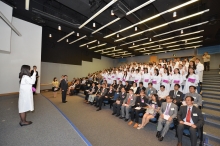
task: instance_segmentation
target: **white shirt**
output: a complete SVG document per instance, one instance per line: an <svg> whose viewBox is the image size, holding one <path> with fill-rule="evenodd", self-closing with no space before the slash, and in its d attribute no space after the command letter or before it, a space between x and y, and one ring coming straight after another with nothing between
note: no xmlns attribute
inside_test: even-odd
<svg viewBox="0 0 220 146"><path fill-rule="evenodd" d="M186 122L186 118L188 113L189 108L192 108L190 109L191 113L192 116L192 110L193 106L189 107L191 106L187 106L187 112L186 117L182 120L185 122ZM195 124L194 123L192 119L192 117L191 115L190 122L191 124Z"/></svg>
<svg viewBox="0 0 220 146"><path fill-rule="evenodd" d="M166 97L167 95L168 97L169 93L167 90L162 91L160 89L157 94L159 97L160 98L165 99Z"/></svg>

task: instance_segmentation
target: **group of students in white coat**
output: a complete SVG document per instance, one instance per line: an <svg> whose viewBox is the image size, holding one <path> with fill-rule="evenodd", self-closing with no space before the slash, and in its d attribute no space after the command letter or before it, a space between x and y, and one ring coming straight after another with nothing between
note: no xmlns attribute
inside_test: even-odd
<svg viewBox="0 0 220 146"><path fill-rule="evenodd" d="M169 91L174 89L174 85L177 84L181 85L180 91L182 91L184 95L185 94L189 92L189 86L194 86L199 88L200 83L202 82L204 66L200 62L200 61L197 57L195 61L193 61L187 62L186 60L180 61L177 60L171 61L168 64L163 62L161 59L158 65L152 63L146 64L139 64L137 63L127 64L118 68L114 68L113 70L104 70L101 74L103 78L103 80L106 80L108 84L112 84L116 79L117 83L122 80L122 84L125 85L126 80L127 81L131 84L134 82L139 83L139 82L143 82L143 86L146 87L148 86L148 83L152 83L154 88L158 91L160 90L160 85L164 85L166 90ZM197 91L200 92L200 90Z"/></svg>

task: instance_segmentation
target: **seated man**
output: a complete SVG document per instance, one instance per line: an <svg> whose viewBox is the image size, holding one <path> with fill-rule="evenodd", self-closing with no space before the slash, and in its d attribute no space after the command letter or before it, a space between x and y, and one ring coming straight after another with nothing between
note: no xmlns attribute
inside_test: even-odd
<svg viewBox="0 0 220 146"><path fill-rule="evenodd" d="M179 109L180 105L181 106L184 96L182 92L180 90L179 92L180 86L179 84L175 84L174 86L174 90L172 90L169 92L169 96L172 97L173 97L173 103L177 105Z"/></svg>
<svg viewBox="0 0 220 146"><path fill-rule="evenodd" d="M154 88L152 83L148 83L148 86L145 91L147 98L150 99L152 95L157 93L157 90Z"/></svg>
<svg viewBox="0 0 220 146"><path fill-rule="evenodd" d="M177 146L182 146L182 140L183 130L185 129L189 129L190 134L191 146L196 146L197 144L197 137L196 133L197 129L200 129L204 124L204 118L202 114L201 110L194 106L193 107L194 98L190 96L186 96L185 100L186 102L186 106L181 106L179 111L177 115L177 116L179 123L177 130L178 138L178 142Z"/></svg>
<svg viewBox="0 0 220 146"><path fill-rule="evenodd" d="M164 85L162 85L161 84L160 89L157 94L158 94L159 99L161 103L166 101L166 98L169 94L170 93L166 90Z"/></svg>
<svg viewBox="0 0 220 146"><path fill-rule="evenodd" d="M74 95L79 93L80 87L79 79L78 81L77 79L74 85L76 86L72 89L70 89L70 95Z"/></svg>
<svg viewBox="0 0 220 146"><path fill-rule="evenodd" d="M86 102L92 104L90 105L94 104L94 98L101 93L101 85L99 84L97 85L97 89L95 93L96 94L89 95L88 102Z"/></svg>
<svg viewBox="0 0 220 146"><path fill-rule="evenodd" d="M133 89L130 89L129 91L129 95L128 93L127 96L125 100L124 100L122 105L121 108L121 115L120 119L124 119L125 117L125 121L128 121L129 117L129 112L133 105L134 107L136 100L136 96L134 94Z"/></svg>
<svg viewBox="0 0 220 146"><path fill-rule="evenodd" d="M193 104L201 109L202 103L202 96L200 94L196 93L196 87L194 86L189 86L189 89L190 93L186 93L184 99L184 101L187 96L191 96L195 99L194 100ZM186 102L183 102L183 106L185 103Z"/></svg>
<svg viewBox="0 0 220 146"><path fill-rule="evenodd" d="M112 85L110 85L108 93L107 91L106 91L107 92L102 94L104 95L100 96L99 100L98 98L98 104L99 102L98 107L97 111L101 110L103 100L104 101L105 100L109 101L114 95L115 92ZM106 88L104 89L108 90ZM106 92L104 91L103 92Z"/></svg>
<svg viewBox="0 0 220 146"><path fill-rule="evenodd" d="M135 93L137 97L143 89L144 93L146 89L143 85L143 82L139 82L139 86L136 91Z"/></svg>
<svg viewBox="0 0 220 146"><path fill-rule="evenodd" d="M85 85L83 86L84 90L84 94L86 95L86 90L89 90L92 84L92 83L88 78L87 76L85 79Z"/></svg>
<svg viewBox="0 0 220 146"><path fill-rule="evenodd" d="M85 90L85 101L83 102L90 103L88 101L89 95L95 94L97 90L97 86L96 88L95 83L92 83L92 85L89 90Z"/></svg>
<svg viewBox="0 0 220 146"><path fill-rule="evenodd" d="M159 111L160 116L158 121L157 132L156 136L160 142L161 141L162 141L165 135L169 129L170 125L173 121L173 117L174 119L177 115L178 107L171 101L173 101L173 97L169 96L166 97L166 102L163 102ZM164 128L163 126L164 124Z"/></svg>
<svg viewBox="0 0 220 146"><path fill-rule="evenodd" d="M148 100L146 96L145 97L145 93L146 92L142 91L140 92L140 96L138 96L135 103L135 108L134 106L131 110L131 120L128 124L128 125L132 125L134 120L135 120L135 123L133 127L136 128L138 127L139 119L139 114L142 113L144 114L146 110L144 107L146 107L148 103Z"/></svg>
<svg viewBox="0 0 220 146"><path fill-rule="evenodd" d="M106 95L108 90L106 86L108 86L104 83L103 82L102 87L100 94L96 95L95 100L95 106L98 107L99 107L99 99L104 97ZM101 110L101 107L98 109L97 110L97 111ZM101 105L102 105L101 103L100 107Z"/></svg>
<svg viewBox="0 0 220 146"><path fill-rule="evenodd" d="M121 92L119 93L119 97L117 98L115 103L113 105L113 111L112 115L115 115L116 113L116 117L120 116L120 109L122 105L125 98L126 98L127 94L124 87L122 89L121 87Z"/></svg>

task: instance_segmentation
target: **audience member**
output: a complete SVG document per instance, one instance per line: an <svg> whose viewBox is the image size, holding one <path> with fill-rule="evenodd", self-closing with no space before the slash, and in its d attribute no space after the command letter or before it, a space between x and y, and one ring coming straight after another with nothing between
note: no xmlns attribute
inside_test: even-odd
<svg viewBox="0 0 220 146"><path fill-rule="evenodd" d="M179 108L181 106L184 96L182 92L180 90L179 92L180 86L179 84L175 84L174 89L175 90L171 90L169 93L169 96L172 97L173 97L173 103L177 105Z"/></svg>
<svg viewBox="0 0 220 146"><path fill-rule="evenodd" d="M166 97L169 95L169 91L166 90L164 85L162 85L161 84L160 89L157 94L161 103L166 101Z"/></svg>
<svg viewBox="0 0 220 146"><path fill-rule="evenodd" d="M205 71L209 71L210 69L210 60L211 56L207 53L209 52L205 52L202 58L203 58L204 64L204 69Z"/></svg>

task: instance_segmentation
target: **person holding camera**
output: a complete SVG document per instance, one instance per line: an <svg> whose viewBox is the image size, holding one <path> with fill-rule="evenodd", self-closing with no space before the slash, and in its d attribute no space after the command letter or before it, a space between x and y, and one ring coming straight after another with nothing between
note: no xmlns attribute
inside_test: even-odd
<svg viewBox="0 0 220 146"><path fill-rule="evenodd" d="M210 58L211 56L207 53L209 52L205 52L202 58L203 58L204 64L204 71L209 71L210 69Z"/></svg>

